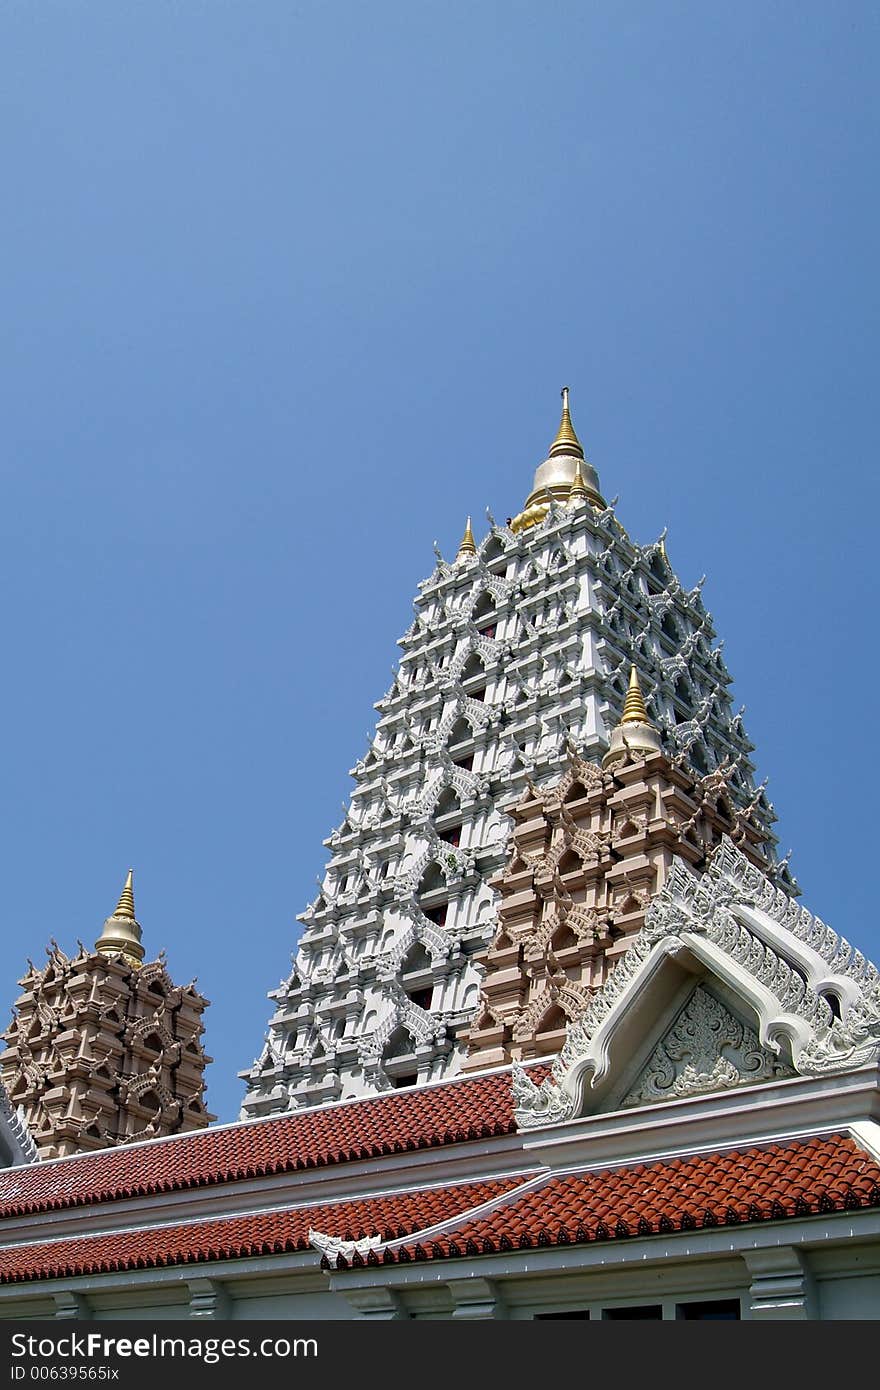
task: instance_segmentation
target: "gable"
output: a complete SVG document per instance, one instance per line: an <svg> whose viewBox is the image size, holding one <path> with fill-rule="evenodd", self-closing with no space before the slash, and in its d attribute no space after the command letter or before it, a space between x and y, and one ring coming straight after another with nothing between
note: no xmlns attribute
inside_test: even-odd
<svg viewBox="0 0 880 1390"><path fill-rule="evenodd" d="M677 1012L702 981L708 983L710 996L725 998L742 1020L752 1021L761 1052L774 1059L782 1075L816 1076L843 1072L880 1062L880 973L855 949L776 886L725 837L704 873L698 876L677 859L664 887L652 902L641 930L579 1019L567 1029L567 1039L549 1077L538 1086L514 1063L514 1097L517 1122L523 1129L563 1122L605 1107L613 1095L621 1095L626 1067L645 1049L663 1019ZM670 1085L691 1066L680 1086L709 1084L708 1079L731 1081L737 1062L722 1049L708 1068L681 1058Z"/></svg>
<svg viewBox="0 0 880 1390"><path fill-rule="evenodd" d="M760 1042L754 1030L742 1022L703 984L699 984L653 1051L634 1082L619 1103L619 1108L656 1103L689 1095L718 1091L792 1075Z"/></svg>

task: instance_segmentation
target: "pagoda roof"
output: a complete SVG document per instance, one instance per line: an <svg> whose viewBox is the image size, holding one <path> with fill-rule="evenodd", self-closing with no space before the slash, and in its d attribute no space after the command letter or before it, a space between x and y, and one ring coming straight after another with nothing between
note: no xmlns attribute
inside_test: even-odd
<svg viewBox="0 0 880 1390"><path fill-rule="evenodd" d="M76 1238L15 1245L0 1251L0 1284L314 1251L328 1267L342 1268L474 1256L546 1246L565 1246L791 1219L880 1206L880 1163L847 1135L833 1134L739 1149L559 1175L527 1174L246 1214L195 1222L159 1224Z"/></svg>
<svg viewBox="0 0 880 1390"><path fill-rule="evenodd" d="M516 1132L510 1070L505 1070L343 1103L335 1102L321 1107L38 1163L0 1171L0 1218L146 1196L323 1167L498 1136ZM533 1069L538 1081L548 1073L545 1066Z"/></svg>

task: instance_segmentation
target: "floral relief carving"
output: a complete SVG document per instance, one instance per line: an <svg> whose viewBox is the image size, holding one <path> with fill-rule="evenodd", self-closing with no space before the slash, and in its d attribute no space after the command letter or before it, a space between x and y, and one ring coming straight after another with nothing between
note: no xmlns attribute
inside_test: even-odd
<svg viewBox="0 0 880 1390"><path fill-rule="evenodd" d="M621 1101L621 1107L654 1103L661 1100L724 1089L770 1079L779 1074L787 1074L761 1045L753 1030L745 1027L707 990L699 985L668 1033L657 1046L638 1080Z"/></svg>

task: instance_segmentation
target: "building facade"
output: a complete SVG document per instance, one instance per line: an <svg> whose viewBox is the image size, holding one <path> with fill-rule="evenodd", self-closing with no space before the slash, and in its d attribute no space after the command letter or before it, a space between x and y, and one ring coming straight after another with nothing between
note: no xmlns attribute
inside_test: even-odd
<svg viewBox="0 0 880 1390"><path fill-rule="evenodd" d="M483 953L494 936L497 896L490 882L505 864L511 809L529 784L544 785L560 775L570 748L588 762L601 761L624 704L632 665L637 668L653 723L668 754L721 785L732 811L751 820L769 871L787 878L786 866L774 867L773 809L754 780L751 747L728 693L730 679L699 589L686 590L673 573L662 538L644 547L634 542L602 497L596 471L588 462L572 425L566 389L560 427L521 512L476 543L469 520L457 556L450 564L439 557L432 576L419 586L413 623L400 640L401 658L391 687L377 705L379 715L371 747L353 770L355 785L343 820L325 842L330 854L317 896L301 916L303 931L289 976L270 996L275 1006L262 1050L247 1073L242 1117L256 1117L329 1100L346 1099L456 1075L467 1052L467 1033L480 1001Z"/></svg>
<svg viewBox="0 0 880 1390"><path fill-rule="evenodd" d="M177 990L180 1028L148 994L159 973L145 966L129 885L93 952L68 959L53 946L47 968L29 972L2 1064L12 1102L21 1104L44 1159L0 1171L0 1318L237 1320L272 1319L847 1319L880 1317L880 973L857 949L801 905L785 865L776 860L772 821L699 592L681 589L661 544L637 547L606 505L572 428L566 398L559 432L521 513L477 543L468 523L457 557L422 585L400 663L342 825L328 840L331 857L261 1054L248 1073L244 1120L215 1128L184 1103L202 1093L195 1056L179 1059L196 1040L200 996ZM148 1129L133 1057L152 1088L186 1075L172 1135ZM116 1077L113 1108L103 1074Z"/></svg>
<svg viewBox="0 0 880 1390"><path fill-rule="evenodd" d="M0 1056L0 1076L41 1157L50 1158L203 1127L212 1119L204 1103L204 1070L209 1060L201 1044L202 1014L208 1002L191 984L178 987L169 976L163 955L145 963L140 924L136 921L131 871L117 905L91 951L80 943L77 953L69 957L55 941L50 944L46 966L29 965Z"/></svg>
<svg viewBox="0 0 880 1390"><path fill-rule="evenodd" d="M0 1171L0 1318L155 1319L779 1319L877 1318L880 1305L880 975L858 952L783 891L725 835L699 871L677 857L636 934L552 1059L525 1061L386 1094Z"/></svg>

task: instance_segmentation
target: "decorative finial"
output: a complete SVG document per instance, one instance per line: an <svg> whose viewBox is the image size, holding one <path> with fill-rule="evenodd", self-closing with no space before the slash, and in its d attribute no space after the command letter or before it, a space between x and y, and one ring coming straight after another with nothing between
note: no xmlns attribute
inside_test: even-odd
<svg viewBox="0 0 880 1390"><path fill-rule="evenodd" d="M622 724L635 723L650 724L635 664L632 664L631 668L627 693L620 722Z"/></svg>
<svg viewBox="0 0 880 1390"><path fill-rule="evenodd" d="M549 450L549 458L560 454L573 455L583 459L584 455L583 449L571 421L569 406L569 389L566 385L561 392L563 405L561 421L558 433Z"/></svg>
<svg viewBox="0 0 880 1390"><path fill-rule="evenodd" d="M135 917L133 889L133 872L130 868L115 912L105 922L101 933L95 944L96 952L109 957L120 957L131 967L138 968L143 960L145 953L141 940L141 929Z"/></svg>
<svg viewBox="0 0 880 1390"><path fill-rule="evenodd" d="M125 917L135 921L135 909L133 893L133 870L129 869L118 904L113 915L117 917Z"/></svg>
<svg viewBox="0 0 880 1390"><path fill-rule="evenodd" d="M659 732L649 720L635 664L631 668L628 689L620 721L612 733L609 748L601 764L605 769L634 758L645 758L661 751L662 746Z"/></svg>
<svg viewBox="0 0 880 1390"><path fill-rule="evenodd" d="M471 524L471 516L467 517L465 530L456 555L456 562L464 558L476 555L477 551Z"/></svg>
<svg viewBox="0 0 880 1390"><path fill-rule="evenodd" d="M588 493L581 468L581 460L578 459L572 484L569 496L569 505L576 505L584 501L588 500Z"/></svg>

